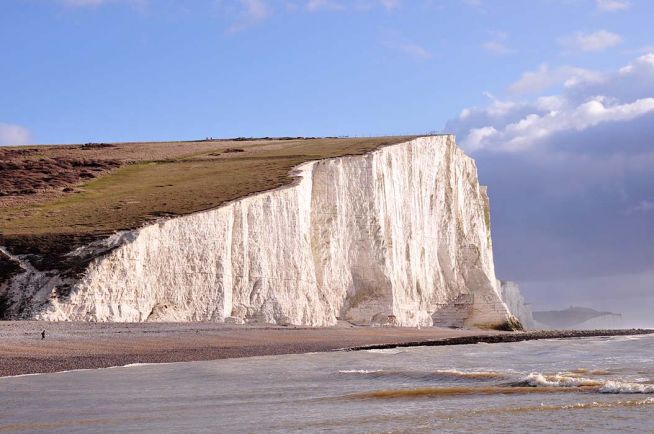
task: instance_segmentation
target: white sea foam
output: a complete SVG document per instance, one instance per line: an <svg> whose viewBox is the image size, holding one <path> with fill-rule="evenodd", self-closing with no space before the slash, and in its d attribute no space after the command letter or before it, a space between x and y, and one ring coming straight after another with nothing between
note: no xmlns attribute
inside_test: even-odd
<svg viewBox="0 0 654 434"><path fill-rule="evenodd" d="M370 353L385 354L398 354L404 352L404 350L402 350L395 348L391 348L387 349L375 349L365 350Z"/></svg>
<svg viewBox="0 0 654 434"><path fill-rule="evenodd" d="M177 363L193 363L191 362L164 362L162 363L159 362L155 363L133 363L122 365L117 365L104 367L94 368L80 368L76 369L64 370L52 372L42 372L21 374L15 375L1 376L0 380L4 379L13 378L36 376L51 375L55 375L73 373L87 371L94 371L109 370L119 368L124 368L139 367L155 365L167 365Z"/></svg>
<svg viewBox="0 0 654 434"><path fill-rule="evenodd" d="M4 376L0 377L0 380L5 379L24 377L40 376L49 375L55 375L73 373L85 371L91 371L103 369L109 369L107 368L81 368L77 369L65 370L60 371L48 372L41 372L21 374Z"/></svg>
<svg viewBox="0 0 654 434"><path fill-rule="evenodd" d="M365 369L353 369L351 370L339 370L338 372L342 374L377 374L387 376L403 376L413 378L418 378L437 377L441 376L446 377L468 379L486 379L501 378L506 375L497 372L487 371L463 371L455 369L450 369L431 371L393 370L373 369L369 370Z"/></svg>
<svg viewBox="0 0 654 434"><path fill-rule="evenodd" d="M541 408L545 410L559 409L563 410L572 409L601 408L629 407L649 405L654 404L654 398L649 397L641 400L616 401L604 402L588 402L569 404L554 406L545 404L541 404Z"/></svg>
<svg viewBox="0 0 654 434"><path fill-rule="evenodd" d="M523 382L533 387L560 387L564 388L577 387L597 387L597 391L601 393L612 394L654 394L654 385L636 383L632 382L616 380L608 380L604 381L560 374L552 375L546 375L539 373L532 373L523 379Z"/></svg>
<svg viewBox="0 0 654 434"><path fill-rule="evenodd" d="M168 364L166 363L130 363L123 365L115 366L115 368L122 368L137 367L154 365Z"/></svg>
<svg viewBox="0 0 654 434"><path fill-rule="evenodd" d="M613 394L650 394L654 393L654 385L650 385L634 383L609 380L598 390L602 393Z"/></svg>
<svg viewBox="0 0 654 434"><path fill-rule="evenodd" d="M26 373L28 374L24 374L12 375L4 376L0 377L0 380L12 378L26 377L35 376L44 375L44 373Z"/></svg>
<svg viewBox="0 0 654 434"><path fill-rule="evenodd" d="M600 386L603 384L601 381L579 377L559 374L553 375L544 375L540 373L530 373L523 381L527 384L534 387L571 387L594 386Z"/></svg>

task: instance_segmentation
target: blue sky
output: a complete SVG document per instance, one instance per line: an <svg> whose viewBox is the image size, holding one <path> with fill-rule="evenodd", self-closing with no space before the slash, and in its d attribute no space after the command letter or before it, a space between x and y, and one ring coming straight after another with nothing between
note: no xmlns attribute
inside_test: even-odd
<svg viewBox="0 0 654 434"><path fill-rule="evenodd" d="M653 42L649 28L654 12L654 3L582 0L535 1L315 0L5 0L0 4L1 84L0 123L24 127L29 133L23 141L50 143L105 141L188 139L210 135L218 137L272 135L371 135L436 131L464 108L487 103L485 92L501 97L523 72L535 69L544 63L608 70L621 66ZM601 30L620 39L602 50L580 50L573 47L578 31L590 36Z"/></svg>
<svg viewBox="0 0 654 434"><path fill-rule="evenodd" d="M6 0L0 6L0 144L159 140L246 136L419 134L431 131L456 132L458 142L477 162L481 182L489 186L497 276L519 281L535 308L552 308L575 304L632 313L634 317L651 321L654 300L654 2L642 0Z"/></svg>

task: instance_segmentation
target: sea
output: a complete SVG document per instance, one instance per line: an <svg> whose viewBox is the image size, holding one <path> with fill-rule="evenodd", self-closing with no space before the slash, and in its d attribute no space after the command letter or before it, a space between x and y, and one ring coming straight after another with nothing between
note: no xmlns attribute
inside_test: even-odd
<svg viewBox="0 0 654 434"><path fill-rule="evenodd" d="M189 432L248 433L324 432L351 433L386 432L406 433L439 432L492 433L567 432L654 433L654 335L595 338L538 340L529 342L330 352L163 364L130 365L122 367L0 378L0 432L129 432L185 433Z"/></svg>

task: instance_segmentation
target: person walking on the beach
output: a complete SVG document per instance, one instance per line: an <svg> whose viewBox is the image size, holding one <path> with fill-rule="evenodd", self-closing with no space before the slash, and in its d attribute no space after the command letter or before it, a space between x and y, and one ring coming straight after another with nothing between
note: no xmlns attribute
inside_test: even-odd
<svg viewBox="0 0 654 434"><path fill-rule="evenodd" d="M46 332L44 329L41 333L41 337L43 341L44 340L46 336Z"/></svg>

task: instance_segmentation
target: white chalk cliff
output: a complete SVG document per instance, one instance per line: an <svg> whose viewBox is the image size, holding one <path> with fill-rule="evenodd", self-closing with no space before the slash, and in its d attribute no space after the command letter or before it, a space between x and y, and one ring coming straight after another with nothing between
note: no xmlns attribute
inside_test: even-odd
<svg viewBox="0 0 654 434"><path fill-rule="evenodd" d="M534 320L532 311L529 305L527 305L518 285L516 282L499 280L498 285L500 290L500 294L502 299L511 313L519 320L523 327L528 329L537 328Z"/></svg>
<svg viewBox="0 0 654 434"><path fill-rule="evenodd" d="M456 146L453 136L429 136L378 149L367 154L309 162L297 167L297 179L293 185L239 199L216 209L171 219L116 235L106 242L119 246L94 260L66 297L55 296L56 280L44 286L28 288L30 281L44 282L30 271L16 277L9 292L16 304L27 292L33 305L29 317L48 320L112 321L250 321L317 326L333 325L340 319L359 324L498 326L512 317L501 298L494 272L487 192L478 183L475 163Z"/></svg>

